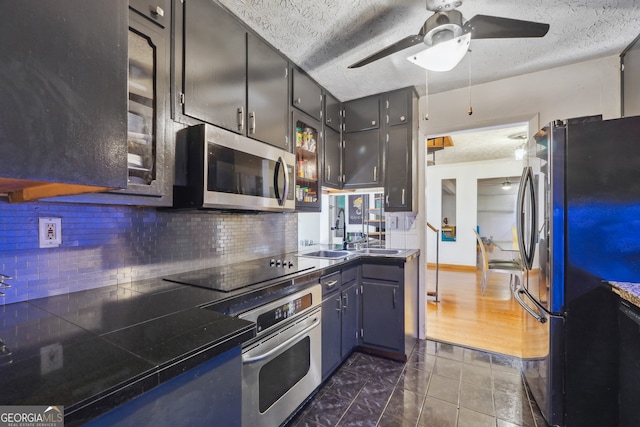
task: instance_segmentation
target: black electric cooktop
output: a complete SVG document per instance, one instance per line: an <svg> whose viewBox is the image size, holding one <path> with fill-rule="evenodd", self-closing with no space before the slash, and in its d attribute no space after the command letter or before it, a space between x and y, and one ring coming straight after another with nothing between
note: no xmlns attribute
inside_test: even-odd
<svg viewBox="0 0 640 427"><path fill-rule="evenodd" d="M295 255L282 255L221 266L208 268L164 277L164 280L225 292L229 292L275 279L281 278L314 268L310 266L298 266L298 261Z"/></svg>

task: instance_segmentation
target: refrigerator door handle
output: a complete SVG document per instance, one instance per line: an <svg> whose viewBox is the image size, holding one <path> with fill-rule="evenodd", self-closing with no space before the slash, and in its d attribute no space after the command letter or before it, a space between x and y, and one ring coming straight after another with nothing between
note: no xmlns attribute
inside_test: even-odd
<svg viewBox="0 0 640 427"><path fill-rule="evenodd" d="M521 296L521 295L525 295L533 301L533 300L528 294L525 289L524 289L519 285L513 289L513 293L514 297L518 303L522 306L522 308L526 311L540 323L546 323L548 319L545 315L541 313L537 313L525 303Z"/></svg>
<svg viewBox="0 0 640 427"><path fill-rule="evenodd" d="M518 208L516 223L520 256L524 264L525 269L531 270L534 260L536 239L537 223L537 211L535 192L535 186L533 176L532 167L526 166L523 171L518 192L517 204ZM524 224L525 218L525 206L527 191L528 191L530 202L530 220L531 224ZM525 229L525 225L529 225L530 235L529 242L526 242Z"/></svg>

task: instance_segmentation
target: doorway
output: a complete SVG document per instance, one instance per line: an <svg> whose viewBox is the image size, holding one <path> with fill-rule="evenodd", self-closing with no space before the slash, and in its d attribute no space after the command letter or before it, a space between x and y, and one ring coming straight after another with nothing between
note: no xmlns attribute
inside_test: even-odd
<svg viewBox="0 0 640 427"><path fill-rule="evenodd" d="M528 123L487 129L478 129L449 135L452 145L428 154L429 164L426 169L426 218L429 223L436 224L444 231L444 217L450 224L451 220L445 212L452 203L444 200L444 188L451 188L455 182L455 240L440 239L433 233L426 234L427 261L427 290L431 292L435 278L435 264L436 244L439 244L439 303L427 298L426 329L427 338L521 357L522 346L521 333L522 308L511 298L508 275L491 275L485 295L480 293L480 273L477 268L477 245L473 231L478 229L490 239L511 240L512 227L515 223L515 197L523 164L522 160L516 160L516 152L522 149L527 138ZM513 254L504 254L505 258Z"/></svg>

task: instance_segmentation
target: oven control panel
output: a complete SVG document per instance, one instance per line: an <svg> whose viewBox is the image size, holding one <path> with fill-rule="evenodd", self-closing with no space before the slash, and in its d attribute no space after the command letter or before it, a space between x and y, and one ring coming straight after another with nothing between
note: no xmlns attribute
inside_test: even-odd
<svg viewBox="0 0 640 427"><path fill-rule="evenodd" d="M259 315L257 319L257 332L267 329L276 324L294 316L299 313L312 306L312 297L311 293L307 293L307 294L287 302L266 312Z"/></svg>

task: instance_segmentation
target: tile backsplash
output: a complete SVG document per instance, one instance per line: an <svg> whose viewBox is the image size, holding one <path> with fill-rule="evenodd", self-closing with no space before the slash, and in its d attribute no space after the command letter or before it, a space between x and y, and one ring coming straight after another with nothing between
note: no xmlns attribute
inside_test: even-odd
<svg viewBox="0 0 640 427"><path fill-rule="evenodd" d="M234 262L239 262L297 250L297 213L233 213L213 211L204 212L159 210L152 208L44 202L17 204L11 204L0 199L0 272L13 277L8 281L13 287L1 289L6 295L0 298L0 305L52 295L129 282ZM61 217L62 245L56 248L39 248L38 235L38 217Z"/></svg>

